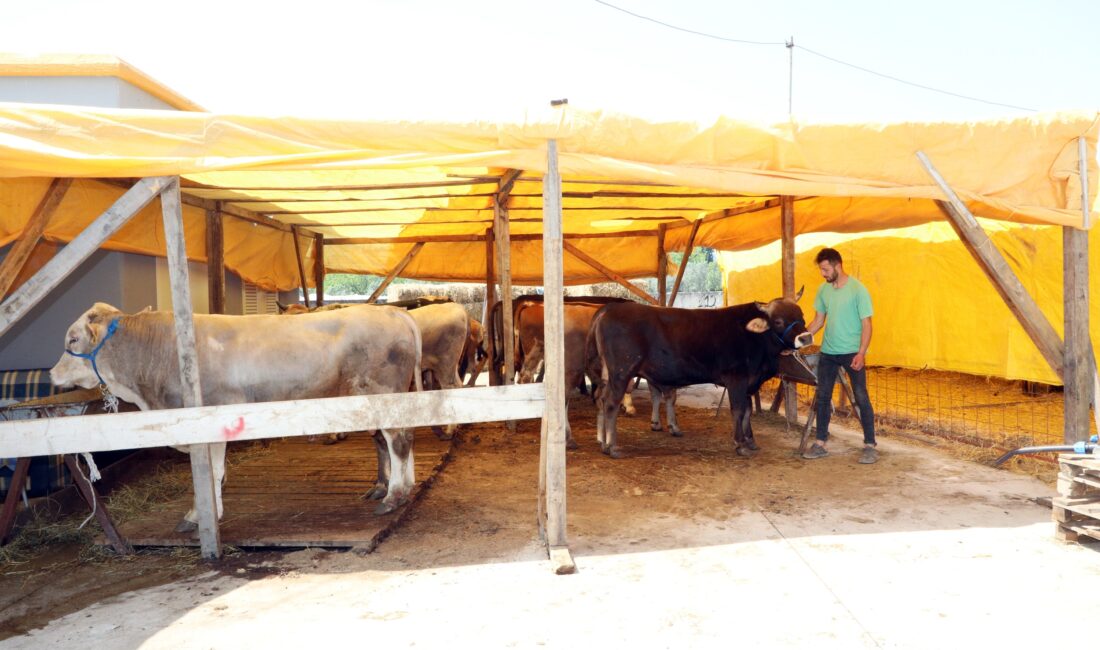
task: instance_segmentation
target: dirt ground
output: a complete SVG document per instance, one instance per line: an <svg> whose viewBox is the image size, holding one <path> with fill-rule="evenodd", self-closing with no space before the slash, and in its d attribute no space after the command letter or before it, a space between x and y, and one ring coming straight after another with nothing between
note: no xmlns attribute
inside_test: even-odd
<svg viewBox="0 0 1100 650"><path fill-rule="evenodd" d="M574 400L570 417L581 449L568 453L568 534L579 572L572 576L553 576L536 534L538 423L524 421L514 435L497 425L469 426L454 459L399 529L372 554L310 550L286 553L232 553L220 564L207 565L186 554L149 553L133 558L74 558L74 544L53 548L25 565L6 566L0 579L0 647L282 647L333 639L363 638L363 643L428 647L459 642L491 647L571 647L601 643L647 647L728 647L732 641L770 647L944 647L1049 641L1050 626L1023 622L1089 618L1100 581L1100 553L1055 541L1049 512L1031 500L1054 492L1038 480L960 460L904 438L882 436L882 460L872 467L855 464L861 437L839 421L828 458L808 462L793 456L801 433L770 413L753 419L762 452L750 460L734 455L727 412L714 416L718 392L702 389L680 398L681 439L648 429L648 396L638 392L639 416L618 418L625 459L613 460L599 453L593 436L594 408Z"/></svg>

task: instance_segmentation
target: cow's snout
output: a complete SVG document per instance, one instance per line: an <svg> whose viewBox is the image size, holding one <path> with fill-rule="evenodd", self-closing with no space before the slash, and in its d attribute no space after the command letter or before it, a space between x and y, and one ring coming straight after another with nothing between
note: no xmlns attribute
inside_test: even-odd
<svg viewBox="0 0 1100 650"><path fill-rule="evenodd" d="M794 344L795 349L799 349L813 344L813 335L809 332L804 332L798 335L795 339Z"/></svg>

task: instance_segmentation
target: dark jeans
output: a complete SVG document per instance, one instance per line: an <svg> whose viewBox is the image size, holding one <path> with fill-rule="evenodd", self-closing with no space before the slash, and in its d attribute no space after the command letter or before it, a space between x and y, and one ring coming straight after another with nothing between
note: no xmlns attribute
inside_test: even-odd
<svg viewBox="0 0 1100 650"><path fill-rule="evenodd" d="M846 371L851 383L863 430L865 444L875 444L874 415L867 390L866 381L866 366L858 371L851 368L851 363L856 354L832 355L821 353L817 370L817 388L815 400L817 416L817 440L824 441L828 439L828 431L832 410L832 397L839 370L842 366Z"/></svg>

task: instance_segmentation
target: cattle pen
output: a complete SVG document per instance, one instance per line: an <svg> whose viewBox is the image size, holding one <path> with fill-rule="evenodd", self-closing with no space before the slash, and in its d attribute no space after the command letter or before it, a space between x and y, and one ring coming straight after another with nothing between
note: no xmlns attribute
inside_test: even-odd
<svg viewBox="0 0 1100 650"><path fill-rule="evenodd" d="M1096 115L1060 113L982 124L893 125L881 128L784 124L764 128L724 119L706 128L684 123L653 124L623 116L590 113L559 103L517 124L426 124L309 121L199 113L161 115L138 111L10 105L0 106L7 161L0 173L0 197L13 208L2 220L5 242L14 242L0 275L14 278L40 238L67 244L0 304L0 334L7 332L100 248L167 257L185 409L0 423L1 455L17 457L189 444L202 554L211 558L221 555L210 449L212 443L386 428L541 419L536 525L556 572L574 569L567 533L563 285L657 276L660 296L638 296L649 304L670 304L681 286L682 264L666 297L667 253L704 245L734 251L777 240L783 243L782 296L794 298L794 239L799 233L867 230L947 219L1065 387L1064 441L1086 439L1096 374L1090 347L1087 236L1095 190ZM192 303L188 260L208 263L213 312L218 311L226 267L273 289L316 288L316 303L323 302L325 273L352 272L429 280L485 281L489 305L499 285L506 331L510 331L512 283L541 284L546 292L545 380L542 384L489 386L438 391L215 406L201 404ZM1059 226L1064 230L1065 337L1060 337L974 217ZM972 164L972 151L1005 161L995 168ZM788 421L796 419L793 384L787 390ZM506 365L512 362L511 338L504 337Z"/></svg>

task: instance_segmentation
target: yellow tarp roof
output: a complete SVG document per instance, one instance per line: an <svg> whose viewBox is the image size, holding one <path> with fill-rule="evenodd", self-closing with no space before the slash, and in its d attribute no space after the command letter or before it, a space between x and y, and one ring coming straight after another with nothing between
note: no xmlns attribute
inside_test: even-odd
<svg viewBox="0 0 1100 650"><path fill-rule="evenodd" d="M1096 179L1097 114L1053 113L1011 120L965 123L758 126L725 118L705 127L690 123L652 123L622 115L558 108L511 123L367 122L0 104L0 242L16 238L51 177L110 178L181 175L184 194L197 206L219 202L228 210L274 225L277 229L228 218L226 264L247 279L264 287L286 289L299 285L289 224L326 237L325 260L328 271L385 274L410 250L410 241L335 245L340 240L448 236L452 241L428 243L402 275L434 280L485 281L484 233L492 225L492 197L508 170L523 170L508 199L513 245L513 269L517 283L541 282L541 243L523 236L541 234L541 177L546 169L546 140L559 141L565 234L580 248L628 278L655 275L658 225L666 224L668 250L683 249L694 221L703 220L695 243L731 250L756 247L779 237L778 195L795 196L796 232L854 232L906 226L943 219L930 199L942 198L913 154L922 149L976 214L1009 222L1081 225L1077 137L1088 142L1090 175ZM89 180L76 184L46 235L61 242L72 238L121 188ZM154 210L110 241L108 247L162 255ZM600 282L604 276L567 253L565 268L567 283ZM202 260L202 210L188 211L189 252ZM79 192L95 196L95 202L81 201ZM309 258L313 239L302 238ZM1097 201L1094 181L1089 201Z"/></svg>

